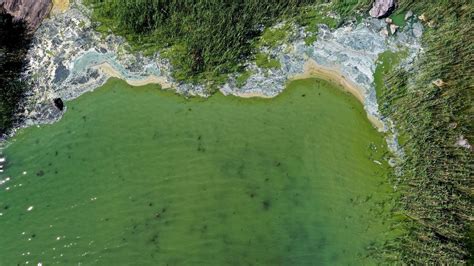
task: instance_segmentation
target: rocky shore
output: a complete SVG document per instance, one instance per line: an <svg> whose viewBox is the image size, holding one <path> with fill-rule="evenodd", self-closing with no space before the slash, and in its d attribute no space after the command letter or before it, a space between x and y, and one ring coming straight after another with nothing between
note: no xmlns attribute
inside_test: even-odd
<svg viewBox="0 0 474 266"><path fill-rule="evenodd" d="M32 47L28 53L29 69L25 76L30 78L31 89L24 103L24 111L19 115L23 123L16 128L58 121L63 112L54 106L54 99L71 100L104 84L108 78L112 76L124 79L131 84L139 85L147 82L160 83L165 88L171 88L181 95L208 97L209 93L204 86L176 82L171 75L172 67L168 60L161 57L159 53L149 57L137 53L133 54L128 52L127 45L123 38L113 35L103 36L93 30L89 12L79 1L72 4L70 8L63 13L55 14L45 20L35 33ZM236 80L237 75L231 75L227 83L219 89L224 95L270 97L274 97L283 91L288 81L305 72L304 66L310 61L321 67L335 70L345 79L357 87L368 116L381 125L380 131L389 131L391 123L379 115L373 78L379 54L388 50L395 51L407 51L408 56L402 64L408 68L421 48L420 41L422 26L413 15L404 28L391 33L389 24L384 19L367 18L358 23L352 22L332 31L325 25L319 24L318 40L310 45L305 44L306 33L304 29L294 27L290 41L275 48L263 48L261 51L279 60L281 67L273 69L263 69L249 61L246 68L251 74L243 86L238 86Z"/></svg>

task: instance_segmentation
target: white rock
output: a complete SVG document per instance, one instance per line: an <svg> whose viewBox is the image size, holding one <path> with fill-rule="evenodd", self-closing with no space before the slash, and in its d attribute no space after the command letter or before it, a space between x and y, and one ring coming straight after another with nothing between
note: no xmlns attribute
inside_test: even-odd
<svg viewBox="0 0 474 266"><path fill-rule="evenodd" d="M423 25L422 27L421 23L418 22L413 24L413 28L412 30L413 34L416 38L420 38L422 36L423 30Z"/></svg>
<svg viewBox="0 0 474 266"><path fill-rule="evenodd" d="M418 15L418 19L424 22L428 21L427 20L427 18L425 14L424 13L422 14L419 16Z"/></svg>
<svg viewBox="0 0 474 266"><path fill-rule="evenodd" d="M392 35L396 33L396 32L399 27L400 26L394 25L396 24L391 24L390 27L390 31Z"/></svg>
<svg viewBox="0 0 474 266"><path fill-rule="evenodd" d="M29 211L33 210L33 208L35 207L31 206L29 207L28 207L27 211Z"/></svg>
<svg viewBox="0 0 474 266"><path fill-rule="evenodd" d="M470 144L466 138L462 135L461 135L457 140L455 144L455 146L457 146L462 147L467 149L471 149L472 146Z"/></svg>

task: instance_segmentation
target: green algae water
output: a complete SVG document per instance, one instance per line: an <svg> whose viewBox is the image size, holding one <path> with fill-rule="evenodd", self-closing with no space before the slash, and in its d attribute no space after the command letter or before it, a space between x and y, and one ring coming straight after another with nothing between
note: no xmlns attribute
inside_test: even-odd
<svg viewBox="0 0 474 266"><path fill-rule="evenodd" d="M388 166L383 162L386 151L383 138L370 124L362 107L354 98L336 86L318 79L293 81L283 94L273 99L244 99L217 94L207 99L195 98L187 99L153 86L133 87L113 78L105 86L68 103L68 111L57 124L24 129L12 140L4 151L8 161L6 175L11 179L0 186L0 265L32 264L89 265L354 265L378 263L382 245L394 237L390 211L393 196L387 180Z"/></svg>

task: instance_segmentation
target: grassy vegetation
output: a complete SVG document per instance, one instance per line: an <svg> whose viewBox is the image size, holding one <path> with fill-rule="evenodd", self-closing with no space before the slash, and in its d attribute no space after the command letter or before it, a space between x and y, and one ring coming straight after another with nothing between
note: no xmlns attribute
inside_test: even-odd
<svg viewBox="0 0 474 266"><path fill-rule="evenodd" d="M327 15L335 7L329 4L324 5L310 6L304 8L300 11L299 15L295 17L295 23L302 26L306 28L305 29L307 36L305 39L305 44L310 45L317 40L318 26L320 24L324 24L333 29L337 27L340 21L334 18Z"/></svg>
<svg viewBox="0 0 474 266"><path fill-rule="evenodd" d="M403 224L409 231L395 248L405 263L412 264L471 264L474 245L472 194L472 181L473 167L472 150L455 145L461 135L472 143L472 124L473 110L472 106L473 62L474 41L472 18L474 6L467 1L458 0L452 1L443 0L429 1L399 0L398 9L392 16L395 22L401 26L405 24L403 17L408 10L414 11L417 15L426 14L425 31L422 42L425 52L420 56L414 70L408 72L398 69L383 72L385 88L382 97L382 112L393 119L398 127L406 157L402 166L403 174L399 181L398 186L402 195L399 210L403 217ZM335 7L343 17L356 16L357 11L366 11L370 8L371 0L360 0L344 1L335 1ZM438 79L443 80L442 86L437 86L432 82Z"/></svg>
<svg viewBox="0 0 474 266"><path fill-rule="evenodd" d="M355 14L365 13L369 10L373 1L371 0L334 0L333 2L335 6L335 10L343 17L347 17L357 15Z"/></svg>
<svg viewBox="0 0 474 266"><path fill-rule="evenodd" d="M305 38L304 40L306 45L310 45L314 43L317 39L317 35L313 34L311 35L310 35L306 37Z"/></svg>
<svg viewBox="0 0 474 266"><path fill-rule="evenodd" d="M338 8L337 4L334 8L332 5L325 5L309 6L302 9L298 16L296 18L296 23L300 25L306 27L307 32L317 32L318 28L318 24L325 24L331 28L337 28L339 21L336 19L327 15L328 12L332 11L333 8L337 9Z"/></svg>
<svg viewBox="0 0 474 266"><path fill-rule="evenodd" d="M401 240L400 252L403 260L410 264L425 264L438 263L455 265L472 263L472 247L468 247L472 240L472 179L473 169L472 150L456 145L457 140L463 135L472 144L472 116L473 53L474 49L472 15L474 11L474 6L466 1L435 1L423 3L405 0L400 2L400 10L413 10L419 14L424 13L427 18L423 41L424 53L420 57L413 71L394 70L386 81L388 85L385 91L383 112L394 120L406 140L403 144L407 156L402 166L403 174L399 186L402 193L401 210L405 215L405 224L409 229L409 234ZM439 80L444 81L435 85L432 81Z"/></svg>
<svg viewBox="0 0 474 266"><path fill-rule="evenodd" d="M256 53L255 59L256 65L261 68L271 69L272 68L278 68L281 66L280 62L276 59L272 58L268 55L263 53L258 53L257 55Z"/></svg>
<svg viewBox="0 0 474 266"><path fill-rule="evenodd" d="M209 82L215 84L221 83L226 74L243 70L240 63L251 55L254 49L254 41L262 34L261 29L273 25L284 16L292 16L302 7L315 2L315 0L297 0L259 1L255 0L235 1L187 1L165 0L160 1L146 0L129 1L125 0L89 0L84 1L93 7L93 18L101 23L99 30L106 31L110 29L117 34L125 36L135 49L148 52L161 51L173 61L175 79L196 82ZM286 34L284 30L264 33L262 40L265 44L274 45Z"/></svg>
<svg viewBox="0 0 474 266"><path fill-rule="evenodd" d="M378 102L381 102L381 96L383 92L384 86L384 77L393 71L393 69L397 67L403 58L407 57L408 51L406 50L395 52L389 50L379 54L377 61L376 68L374 74L374 82L376 93L376 95Z"/></svg>
<svg viewBox="0 0 474 266"><path fill-rule="evenodd" d="M252 71L245 71L241 73L236 77L236 86L239 87L243 87L252 74Z"/></svg>
<svg viewBox="0 0 474 266"><path fill-rule="evenodd" d="M274 28L268 27L264 30L260 39L257 43L258 46L264 46L271 47L269 48L275 47L287 41L288 39L291 28L289 24L287 23L282 26L284 27Z"/></svg>
<svg viewBox="0 0 474 266"><path fill-rule="evenodd" d="M24 93L25 89L25 85L23 81L21 81L21 73L24 67L24 59L30 39L26 32L26 27L21 21L17 22L13 21L11 16L7 14L0 14L0 136L6 133L13 123L13 116Z"/></svg>

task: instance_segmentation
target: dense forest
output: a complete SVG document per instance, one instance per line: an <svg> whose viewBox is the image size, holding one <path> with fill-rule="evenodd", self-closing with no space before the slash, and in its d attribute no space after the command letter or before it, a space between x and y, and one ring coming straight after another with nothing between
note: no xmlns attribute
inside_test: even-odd
<svg viewBox="0 0 474 266"><path fill-rule="evenodd" d="M26 25L21 21L14 21L10 15L0 13L0 136L4 134L12 126L14 114L25 91L25 82L21 80L21 74L25 65L24 59L30 42L30 37L27 32Z"/></svg>

